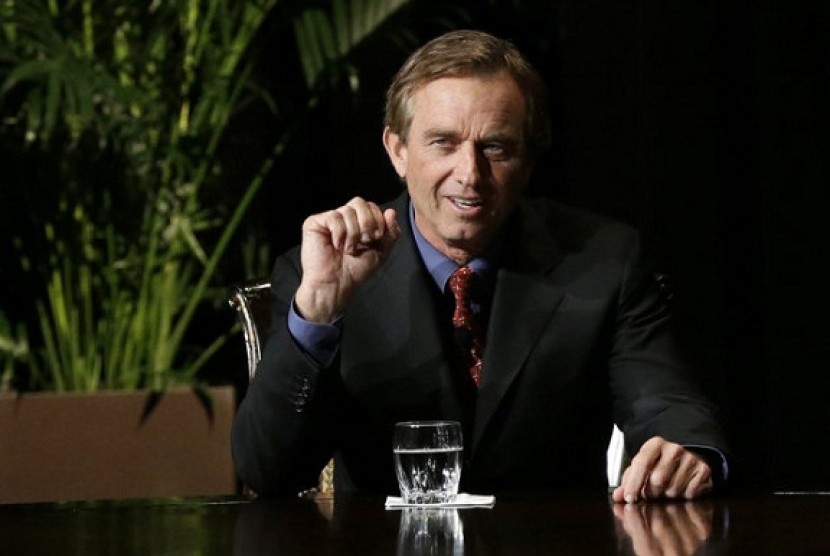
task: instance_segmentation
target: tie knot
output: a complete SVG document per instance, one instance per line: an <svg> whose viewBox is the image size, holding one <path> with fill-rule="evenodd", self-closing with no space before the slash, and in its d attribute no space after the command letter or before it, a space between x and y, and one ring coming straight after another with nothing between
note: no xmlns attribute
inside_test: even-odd
<svg viewBox="0 0 830 556"><path fill-rule="evenodd" d="M473 280L475 276L473 269L467 266L462 266L455 270L455 272L449 277L449 286L457 302L464 301L468 301Z"/></svg>

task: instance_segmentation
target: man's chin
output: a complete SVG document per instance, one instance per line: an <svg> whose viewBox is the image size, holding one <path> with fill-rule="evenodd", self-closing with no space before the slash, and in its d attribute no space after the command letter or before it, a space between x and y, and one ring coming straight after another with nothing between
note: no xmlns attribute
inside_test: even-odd
<svg viewBox="0 0 830 556"><path fill-rule="evenodd" d="M466 251L472 253L476 256L485 250L490 240L492 239L491 234L487 233L479 227L474 228L466 227L462 230L455 230L455 233L449 234L444 236L444 241L447 246L452 249Z"/></svg>

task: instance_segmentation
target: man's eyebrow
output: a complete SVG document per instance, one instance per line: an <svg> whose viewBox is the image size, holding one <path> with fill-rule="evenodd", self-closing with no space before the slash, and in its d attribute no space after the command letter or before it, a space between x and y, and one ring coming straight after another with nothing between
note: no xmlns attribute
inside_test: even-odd
<svg viewBox="0 0 830 556"><path fill-rule="evenodd" d="M521 143L522 137L515 134L507 130L502 131L495 131L489 134L483 136L476 140L476 143L482 144L486 143L497 142L508 144ZM442 128L432 128L424 131L423 137L427 139L440 138L454 138L458 136L457 132L450 129Z"/></svg>
<svg viewBox="0 0 830 556"><path fill-rule="evenodd" d="M519 142L521 140L521 136L517 136L517 135L508 131L497 131L490 134L481 137L479 141L483 143L496 142L511 144Z"/></svg>
<svg viewBox="0 0 830 556"><path fill-rule="evenodd" d="M424 131L423 135L427 138L444 137L455 137L457 134L453 131L449 129L443 128L431 128Z"/></svg>

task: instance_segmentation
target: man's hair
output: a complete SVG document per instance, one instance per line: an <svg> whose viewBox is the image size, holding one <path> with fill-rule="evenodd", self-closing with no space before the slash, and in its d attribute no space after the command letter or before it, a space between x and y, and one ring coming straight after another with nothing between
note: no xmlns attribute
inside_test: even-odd
<svg viewBox="0 0 830 556"><path fill-rule="evenodd" d="M432 40L414 52L397 72L387 91L384 123L406 143L413 115L412 99L418 89L435 80L446 77L465 77L486 76L505 71L515 80L524 96L526 105L525 137L527 152L534 157L549 146L551 138L547 93L544 83L537 72L512 43L481 31L461 30L447 33Z"/></svg>

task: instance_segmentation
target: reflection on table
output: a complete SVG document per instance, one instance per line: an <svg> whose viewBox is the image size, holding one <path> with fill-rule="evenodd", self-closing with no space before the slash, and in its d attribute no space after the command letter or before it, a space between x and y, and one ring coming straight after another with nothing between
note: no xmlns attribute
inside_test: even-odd
<svg viewBox="0 0 830 556"><path fill-rule="evenodd" d="M252 500L240 498L155 500L0 506L0 545L3 554L95 555L126 554L156 555L177 554L255 556L272 554L455 555L625 554L635 556L710 554L830 555L830 496L808 495L775 496L770 494L726 497L692 502L656 502L628 506L611 504L604 495L528 493L498 496L493 509L385 510L383 496L358 496L314 499Z"/></svg>
<svg viewBox="0 0 830 556"><path fill-rule="evenodd" d="M464 555L464 534L463 523L458 509L428 509L406 508L399 511L400 515L398 534L397 556L439 555L460 556Z"/></svg>
<svg viewBox="0 0 830 556"><path fill-rule="evenodd" d="M651 556L666 555L687 556L720 553L718 549L723 547L728 536L728 528L729 520L727 506L714 503L708 500L692 502L668 502L647 504L615 505L611 507L616 520L616 531L621 544L621 551L639 556ZM718 526L717 531L713 535L714 526Z"/></svg>

